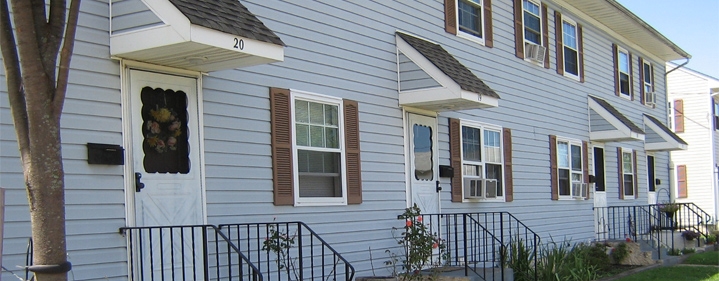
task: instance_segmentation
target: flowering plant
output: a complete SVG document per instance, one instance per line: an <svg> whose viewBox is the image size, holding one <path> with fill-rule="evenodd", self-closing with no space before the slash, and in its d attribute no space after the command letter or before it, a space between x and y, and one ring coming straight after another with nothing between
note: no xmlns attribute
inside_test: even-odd
<svg viewBox="0 0 719 281"><path fill-rule="evenodd" d="M684 230L681 235L687 240L691 241L692 240L699 238L701 235L700 233L692 230Z"/></svg>
<svg viewBox="0 0 719 281"><path fill-rule="evenodd" d="M300 280L295 263L298 258L290 258L290 248L292 248L295 243L296 233L291 235L286 232L279 229L279 224L270 224L268 227L268 232L269 236L264 239L262 250L276 255L276 261L279 270L286 270L289 275L290 271L294 274L295 280Z"/></svg>
<svg viewBox="0 0 719 281"><path fill-rule="evenodd" d="M147 132L145 139L148 145L159 153L163 153L168 150L176 150L177 146L177 139L182 133L182 123L174 110L165 107L159 108L150 110L150 120L147 120L145 124L145 128Z"/></svg>
<svg viewBox="0 0 719 281"><path fill-rule="evenodd" d="M405 219L405 224L399 237L395 236L398 244L402 245L405 251L404 260L400 260L404 271L401 275L406 280L422 280L421 270L430 267L436 267L440 265L442 259L447 259L445 250L446 246L443 239L439 238L438 233L432 233L430 228L427 224L423 223L423 217L418 206L415 203L412 207L406 208L404 213L399 217ZM394 265L398 262L399 258L396 254L390 253L391 260L384 263L387 265ZM393 235L400 229L395 227L393 229Z"/></svg>

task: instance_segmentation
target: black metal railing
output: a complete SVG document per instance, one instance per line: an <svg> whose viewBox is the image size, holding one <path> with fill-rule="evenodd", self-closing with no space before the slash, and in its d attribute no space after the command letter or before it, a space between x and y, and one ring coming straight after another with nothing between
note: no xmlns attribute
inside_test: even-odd
<svg viewBox="0 0 719 281"><path fill-rule="evenodd" d="M444 244L443 248L434 252L432 260L442 266L463 268L465 276L478 276L483 280L504 280L507 273L505 269L510 261L519 258L511 256L518 252L509 250L513 244L522 243L531 254L520 258L527 258L533 260L529 263L535 268L532 272L536 273L537 260L540 241L540 237L510 213L506 212L482 212L480 213L423 214L421 214L422 222L427 226L429 233L438 236ZM400 216L398 218L404 220L409 218ZM538 276L534 275L535 281Z"/></svg>
<svg viewBox="0 0 719 281"><path fill-rule="evenodd" d="M709 234L708 224L712 221L712 217L693 203L672 203L670 204L660 204L629 206L595 207L595 219L599 224L597 228L597 237L598 241L615 240L623 240L630 239L634 241L646 241L651 243L656 249L659 258L661 258L662 247L675 251L679 247L683 248L688 245L685 243L700 245L699 236ZM677 245L677 240L681 241L680 237L687 241Z"/></svg>
<svg viewBox="0 0 719 281"><path fill-rule="evenodd" d="M340 280L351 281L354 277L355 270L352 265L315 232L302 222L273 222L271 223L256 223L222 224L218 226L240 250L255 264L266 280L316 280L320 281L333 280Z"/></svg>
<svg viewBox="0 0 719 281"><path fill-rule="evenodd" d="M127 227L120 228L120 233L126 237L128 248L130 279L142 281L147 280L245 280L262 281L263 277L257 267L251 263L229 239L213 225L190 225L186 226Z"/></svg>

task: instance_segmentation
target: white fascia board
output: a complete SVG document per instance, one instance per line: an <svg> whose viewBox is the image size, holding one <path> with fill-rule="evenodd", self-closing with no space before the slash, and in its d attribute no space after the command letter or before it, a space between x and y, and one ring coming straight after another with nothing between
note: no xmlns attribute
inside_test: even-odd
<svg viewBox="0 0 719 281"><path fill-rule="evenodd" d="M253 39L245 38L235 35L207 28L201 26L193 25L191 28L191 41L210 46L240 53L269 59L275 61L284 61L284 47L280 45L265 42ZM243 40L240 44L239 40Z"/></svg>
<svg viewBox="0 0 719 281"><path fill-rule="evenodd" d="M156 15L166 24L171 26L188 41L190 40L190 32L191 24L188 18L181 12L168 0L142 0L143 3Z"/></svg>
<svg viewBox="0 0 719 281"><path fill-rule="evenodd" d="M177 31L173 26L165 25L163 26L153 27L145 29L121 33L113 35L110 38L111 55L120 55L137 51L145 50L163 46L171 45L189 41L189 38L186 38L179 33Z"/></svg>
<svg viewBox="0 0 719 281"><path fill-rule="evenodd" d="M461 90L461 97L464 99L469 100L473 100L486 105L489 107L498 107L498 103L500 99L489 96L469 91L463 90Z"/></svg>
<svg viewBox="0 0 719 281"><path fill-rule="evenodd" d="M617 130L611 130L609 131L602 131L590 132L589 137L591 141L637 141L641 140L642 142L645 138L646 135L633 132L629 132Z"/></svg>

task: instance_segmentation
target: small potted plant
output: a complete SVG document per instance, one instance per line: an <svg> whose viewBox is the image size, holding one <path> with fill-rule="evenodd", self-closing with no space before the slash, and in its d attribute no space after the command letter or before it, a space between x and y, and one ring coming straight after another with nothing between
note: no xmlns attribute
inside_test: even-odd
<svg viewBox="0 0 719 281"><path fill-rule="evenodd" d="M700 237L701 235L700 233L692 230L684 230L681 235L688 241L691 241Z"/></svg>

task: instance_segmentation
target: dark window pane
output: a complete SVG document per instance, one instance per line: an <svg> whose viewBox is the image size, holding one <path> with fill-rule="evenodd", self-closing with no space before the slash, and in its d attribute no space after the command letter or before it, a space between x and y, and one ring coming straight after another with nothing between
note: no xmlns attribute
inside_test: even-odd
<svg viewBox="0 0 719 281"><path fill-rule="evenodd" d="M558 170L559 190L559 195L571 195L570 192L570 174L569 170L565 169L560 169Z"/></svg>
<svg viewBox="0 0 719 281"><path fill-rule="evenodd" d="M620 73L620 92L623 94L628 95L630 94L629 85L629 75L628 75L624 73Z"/></svg>
<svg viewBox="0 0 719 281"><path fill-rule="evenodd" d="M623 183L624 181L624 195L633 196L634 194L634 186L633 175L629 174L626 174L625 173Z"/></svg>
<svg viewBox="0 0 719 281"><path fill-rule="evenodd" d="M574 50L570 48L566 47L564 47L564 55L565 71L574 75L578 75L578 65L577 52Z"/></svg>
<svg viewBox="0 0 719 281"><path fill-rule="evenodd" d="M575 171L582 171L582 158L581 147L579 146L573 145L571 146L572 170Z"/></svg>
<svg viewBox="0 0 719 281"><path fill-rule="evenodd" d="M502 173L502 166L500 165L490 164L486 164L486 178L489 179L496 179L497 181L497 196L502 196L503 192L502 184L503 180Z"/></svg>
<svg viewBox="0 0 719 281"><path fill-rule="evenodd" d="M142 118L143 150L144 154L143 165L146 172L151 173L176 173L187 174L190 170L188 130L187 95L182 91L167 89L144 87L141 92L142 107L141 112Z"/></svg>
<svg viewBox="0 0 719 281"><path fill-rule="evenodd" d="M462 131L463 159L470 161L481 161L481 148L480 129L469 127L463 126Z"/></svg>
<svg viewBox="0 0 719 281"><path fill-rule="evenodd" d="M540 21L539 17L525 11L524 15L525 35L525 39L536 44L541 45L540 38L541 40L541 30Z"/></svg>

